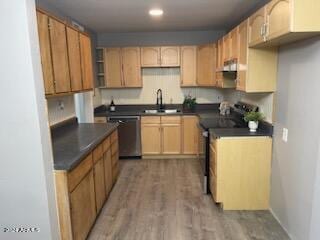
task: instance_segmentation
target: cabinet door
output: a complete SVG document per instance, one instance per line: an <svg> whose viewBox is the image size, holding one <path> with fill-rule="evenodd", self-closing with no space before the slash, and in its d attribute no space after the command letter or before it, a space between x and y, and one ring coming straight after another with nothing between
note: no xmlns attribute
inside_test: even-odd
<svg viewBox="0 0 320 240"><path fill-rule="evenodd" d="M61 22L51 18L49 18L50 34L52 57L54 77L55 87L55 93L65 93L71 91L70 80L69 68L68 61L68 55L66 35L66 29L65 24Z"/></svg>
<svg viewBox="0 0 320 240"><path fill-rule="evenodd" d="M265 34L265 26L264 28L265 20L265 8L263 7L251 16L250 15L249 22L249 46L253 46L257 44L262 43L264 42Z"/></svg>
<svg viewBox="0 0 320 240"><path fill-rule="evenodd" d="M68 46L69 66L70 70L71 88L72 91L78 91L82 90L82 80L81 59L80 55L81 56L79 40L79 33L75 30L69 27L67 27L67 40Z"/></svg>
<svg viewBox="0 0 320 240"><path fill-rule="evenodd" d="M161 66L164 67L179 67L180 65L180 48L176 46L169 46L165 47L161 47Z"/></svg>
<svg viewBox="0 0 320 240"><path fill-rule="evenodd" d="M142 153L143 155L148 154L160 154L161 152L161 143L160 138L161 140L161 133L160 135L161 129L161 128L160 124L142 124L141 131L142 149Z"/></svg>
<svg viewBox="0 0 320 240"><path fill-rule="evenodd" d="M126 48L122 48L122 56L123 74L123 78L124 86L127 87L142 87L141 70L140 52L140 48L138 47L130 47Z"/></svg>
<svg viewBox="0 0 320 240"><path fill-rule="evenodd" d="M239 45L238 43L239 48L238 63L238 67L237 82L236 87L239 91L240 90L244 91L246 86L247 66L248 56L247 58L248 48L248 21L246 20L239 25L238 32L238 39Z"/></svg>
<svg viewBox="0 0 320 240"><path fill-rule="evenodd" d="M197 47L195 46L182 46L181 49L181 86L196 86L196 80L197 74L196 70L197 66Z"/></svg>
<svg viewBox="0 0 320 240"><path fill-rule="evenodd" d="M231 49L230 38L230 33L229 33L223 37L223 58L224 56L223 61L223 65L224 63L224 62L230 60L231 56L230 58Z"/></svg>
<svg viewBox="0 0 320 240"><path fill-rule="evenodd" d="M231 31L230 34L230 42L231 46L230 59L238 59L239 46L238 45L239 41L238 43L238 27L237 27Z"/></svg>
<svg viewBox="0 0 320 240"><path fill-rule="evenodd" d="M97 212L99 212L103 205L106 198L105 175L104 177L104 163L103 158L99 158L101 159L94 165L94 176L95 190L96 208Z"/></svg>
<svg viewBox="0 0 320 240"><path fill-rule="evenodd" d="M197 154L198 152L198 126L197 128L198 118L195 116L183 116L182 121L183 127L182 131L183 139L183 154Z"/></svg>
<svg viewBox="0 0 320 240"><path fill-rule="evenodd" d="M121 53L121 49L119 48L109 48L105 49L105 76L106 86L109 88L121 88L123 84L122 83L122 72Z"/></svg>
<svg viewBox="0 0 320 240"><path fill-rule="evenodd" d="M83 82L83 89L86 90L93 89L93 71L92 56L91 45L91 41L89 37L85 35L80 33L79 35L80 39L81 57L82 76Z"/></svg>
<svg viewBox="0 0 320 240"><path fill-rule="evenodd" d="M216 70L218 71L222 71L224 66L224 50L223 39L219 39L217 43L217 47L216 60Z"/></svg>
<svg viewBox="0 0 320 240"><path fill-rule="evenodd" d="M162 154L180 154L181 152L181 125L179 124L162 124Z"/></svg>
<svg viewBox="0 0 320 240"><path fill-rule="evenodd" d="M142 47L141 50L141 66L144 67L159 67L161 64L161 60L160 55L161 57L160 48L161 47Z"/></svg>
<svg viewBox="0 0 320 240"><path fill-rule="evenodd" d="M267 40L270 40L290 32L290 19L291 15L290 6L290 0L274 0L267 4L266 9L266 13L267 31L266 36L267 34Z"/></svg>
<svg viewBox="0 0 320 240"><path fill-rule="evenodd" d="M54 81L52 64L51 51L50 43L49 24L49 20L48 16L38 11L37 10L37 15L38 29L40 48L41 60L43 75L45 94L54 94Z"/></svg>
<svg viewBox="0 0 320 240"><path fill-rule="evenodd" d="M197 56L197 84L200 86L215 86L215 78L216 58L216 49L215 44L208 44L206 45L202 45L198 47Z"/></svg>
<svg viewBox="0 0 320 240"><path fill-rule="evenodd" d="M83 179L70 195L71 215L71 220L73 235L73 240L85 240L90 230L92 225L94 222L96 217L95 194L94 188L94 184L93 171L91 170Z"/></svg>
<svg viewBox="0 0 320 240"><path fill-rule="evenodd" d="M112 167L111 156L111 152L110 147L104 154L104 167L105 171L104 172L105 176L105 180L106 194L108 196L112 188Z"/></svg>

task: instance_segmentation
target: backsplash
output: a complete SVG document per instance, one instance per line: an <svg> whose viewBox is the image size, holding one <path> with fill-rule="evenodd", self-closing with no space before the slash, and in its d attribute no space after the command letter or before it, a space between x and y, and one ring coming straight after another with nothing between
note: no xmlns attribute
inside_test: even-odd
<svg viewBox="0 0 320 240"><path fill-rule="evenodd" d="M198 88L180 88L180 68L144 68L142 71L143 89L101 89L101 94L102 104L110 104L111 98L113 97L116 104L156 104L156 93L157 89L161 88L163 93L163 100L165 104L175 103L173 104L182 103L184 99L184 95L190 94L197 97L197 103L216 103L222 101L223 97L223 92L219 90L211 88L212 89Z"/></svg>
<svg viewBox="0 0 320 240"><path fill-rule="evenodd" d="M49 125L51 126L55 124L68 119L76 116L74 100L74 96L70 96L64 96L53 98L49 98L47 101L48 109L49 121ZM62 110L62 107L61 109L59 105L60 101L64 106Z"/></svg>
<svg viewBox="0 0 320 240"><path fill-rule="evenodd" d="M271 123L273 123L274 116L273 112L274 104L274 94L272 93L245 93L238 91L233 90L230 90L226 91L224 96L226 100L234 104L235 103L240 100L247 103L257 105L259 106L260 110L264 115L265 116L265 120Z"/></svg>

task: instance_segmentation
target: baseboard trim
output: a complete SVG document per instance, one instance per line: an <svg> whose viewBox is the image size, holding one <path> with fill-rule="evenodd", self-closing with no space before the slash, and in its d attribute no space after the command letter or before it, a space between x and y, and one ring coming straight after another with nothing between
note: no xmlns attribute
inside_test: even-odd
<svg viewBox="0 0 320 240"><path fill-rule="evenodd" d="M295 240L295 239L282 224L278 217L277 216L274 212L272 208L270 207L269 206L269 210L272 215L280 225L289 237L291 240Z"/></svg>
<svg viewBox="0 0 320 240"><path fill-rule="evenodd" d="M199 157L196 155L187 155L180 154L176 155L144 155L143 154L142 159L196 159Z"/></svg>

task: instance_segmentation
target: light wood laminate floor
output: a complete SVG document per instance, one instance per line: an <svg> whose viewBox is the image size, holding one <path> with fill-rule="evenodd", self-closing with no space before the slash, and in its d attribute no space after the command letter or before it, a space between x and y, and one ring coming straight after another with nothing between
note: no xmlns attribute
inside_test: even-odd
<svg viewBox="0 0 320 240"><path fill-rule="evenodd" d="M176 160L121 160L121 172L118 181L114 187L108 201L103 208L88 239L93 240L240 240L244 239L263 240L278 240L289 239L281 227L268 211L223 211L214 203L209 195L203 195L200 182L200 167L197 160L187 159L180 159Z"/></svg>

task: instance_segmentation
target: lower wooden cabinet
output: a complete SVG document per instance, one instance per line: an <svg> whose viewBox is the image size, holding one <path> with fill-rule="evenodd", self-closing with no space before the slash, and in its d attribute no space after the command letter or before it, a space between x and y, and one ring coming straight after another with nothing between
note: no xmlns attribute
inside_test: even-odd
<svg viewBox="0 0 320 240"><path fill-rule="evenodd" d="M105 176L104 170L105 172L104 164L104 160L102 156L98 161L99 162L95 163L93 170L94 176L95 189L96 209L98 213L101 209L103 205L106 198Z"/></svg>
<svg viewBox="0 0 320 240"><path fill-rule="evenodd" d="M198 117L196 116L183 116L182 119L182 153L185 154L197 154L198 152L198 125L197 127L198 121Z"/></svg>
<svg viewBox="0 0 320 240"><path fill-rule="evenodd" d="M270 179L271 169L272 138L268 137L234 137L230 138L222 138L211 140L210 149L210 190L215 202L221 203L223 210L265 210L269 208Z"/></svg>
<svg viewBox="0 0 320 240"><path fill-rule="evenodd" d="M77 167L70 171L62 170L54 170L58 212L60 231L60 240L85 240L96 218L97 214L103 206L119 174L119 167L118 160L119 156L118 149L118 134L116 129L111 135L102 141Z"/></svg>
<svg viewBox="0 0 320 240"><path fill-rule="evenodd" d="M141 118L141 129L142 151L142 155L162 155L160 154L169 155L183 154L188 155L194 155L198 154L199 142L199 131L197 126L198 120L197 116L145 116Z"/></svg>
<svg viewBox="0 0 320 240"><path fill-rule="evenodd" d="M93 172L91 169L90 172L84 177L76 188L70 194L71 221L72 227L72 234L74 240L82 240L86 239L87 235L89 232L93 223L94 223L96 216L95 191L94 186L94 181Z"/></svg>

